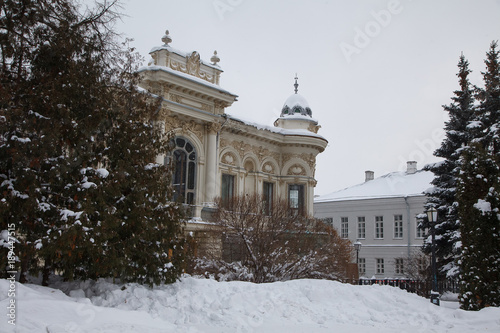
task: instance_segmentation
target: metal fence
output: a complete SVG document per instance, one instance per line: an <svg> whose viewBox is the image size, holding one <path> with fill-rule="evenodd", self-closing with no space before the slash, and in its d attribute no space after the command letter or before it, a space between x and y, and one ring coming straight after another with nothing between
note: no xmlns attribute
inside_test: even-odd
<svg viewBox="0 0 500 333"><path fill-rule="evenodd" d="M427 281L406 279L359 279L358 284L361 285L372 285L376 284L381 285L387 285L400 288L409 292L417 294L424 297L429 297L431 289L431 281ZM439 293L442 294L446 292L455 293L459 293L459 285L458 281L449 279L447 280L442 280L438 281L437 285Z"/></svg>

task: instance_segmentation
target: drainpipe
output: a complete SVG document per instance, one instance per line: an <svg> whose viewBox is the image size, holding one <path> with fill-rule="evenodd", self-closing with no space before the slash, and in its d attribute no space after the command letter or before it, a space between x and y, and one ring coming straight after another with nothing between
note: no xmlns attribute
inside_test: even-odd
<svg viewBox="0 0 500 333"><path fill-rule="evenodd" d="M407 233L408 241L407 252L408 260L410 260L411 253L410 249L411 243L411 239L410 237L411 233L410 224L411 226L410 211L410 207L407 196L404 197L404 198L406 206L407 216Z"/></svg>

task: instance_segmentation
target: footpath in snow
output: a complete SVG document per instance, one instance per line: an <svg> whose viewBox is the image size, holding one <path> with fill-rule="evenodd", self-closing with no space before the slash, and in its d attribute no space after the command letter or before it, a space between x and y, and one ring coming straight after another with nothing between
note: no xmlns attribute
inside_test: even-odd
<svg viewBox="0 0 500 333"><path fill-rule="evenodd" d="M9 281L0 279L0 307L5 313L0 319L0 332L34 333L91 332L121 333L136 332L168 333L273 332L297 333L348 332L392 333L437 332L500 332L500 308L487 308L477 312L468 312L457 309L434 306L426 299L389 286L356 286L321 280L300 280L263 284L255 284L244 282L222 282L187 277L172 285L159 286L152 289L135 284L116 285L103 281L60 284L54 289L33 285L16 284L14 297L9 297ZM9 324L8 306L15 299L15 326Z"/></svg>

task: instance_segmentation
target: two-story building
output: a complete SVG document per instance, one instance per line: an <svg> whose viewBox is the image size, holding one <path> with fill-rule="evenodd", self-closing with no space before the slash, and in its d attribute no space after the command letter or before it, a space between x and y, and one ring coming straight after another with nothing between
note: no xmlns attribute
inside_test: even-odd
<svg viewBox="0 0 500 333"><path fill-rule="evenodd" d="M316 217L321 218L330 223L339 231L341 237L349 239L354 243L360 242L361 246L358 256L358 264L360 277L380 279L389 278L408 278L409 268L408 264L420 257L425 231L418 227L418 215L424 213L424 206L426 199L424 192L432 188L431 182L435 175L429 171L417 170L416 162L408 162L406 172L393 172L375 179L373 171L366 171L365 182L348 188L315 198L314 208Z"/></svg>
<svg viewBox="0 0 500 333"><path fill-rule="evenodd" d="M270 205L279 198L288 200L290 208L302 214L313 215L316 157L327 145L327 140L318 134L319 127L305 98L298 93L298 84L296 78L293 93L286 99L280 116L272 126L245 121L235 116L225 112L239 97L220 86L220 77L223 71L219 65L220 60L215 51L209 62L202 60L198 52L183 52L170 46L172 40L168 32L162 37L163 45L153 48L150 53L153 60L139 71L142 76L141 87L162 98L163 102L159 120L166 131L173 136L173 152L168 156L158 156L158 162L169 161L174 168L173 182L176 198L191 208L191 218L187 225L187 230L195 234L204 232L206 217L216 197L229 198L236 195L251 194L263 195Z"/></svg>

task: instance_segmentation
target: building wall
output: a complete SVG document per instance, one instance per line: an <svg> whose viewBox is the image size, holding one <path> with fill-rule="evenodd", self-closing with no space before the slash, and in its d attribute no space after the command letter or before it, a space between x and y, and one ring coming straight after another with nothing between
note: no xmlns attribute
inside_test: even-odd
<svg viewBox="0 0 500 333"><path fill-rule="evenodd" d="M358 200L344 200L314 203L315 217L325 219L330 218L334 226L342 236L342 218L348 218L347 238L353 242L360 241L362 245L359 255L359 259L365 259L366 270L364 274L360 274L361 277L372 278L401 278L408 277L409 261L420 255L423 238L417 234L417 215L424 212L424 204L426 199L424 195L418 196L368 199ZM402 237L395 237L394 231L395 215L400 215L402 219ZM383 237L376 238L376 216L383 216ZM365 238L360 238L358 232L358 217L365 217ZM403 273L396 273L396 259L404 259ZM384 273L377 273L377 259L384 259Z"/></svg>
<svg viewBox="0 0 500 333"><path fill-rule="evenodd" d="M274 198L287 199L289 184L299 184L304 186L304 213L312 216L314 189L316 182L314 178L316 156L325 149L328 141L316 134L319 128L316 121L305 117L295 116L291 119L282 118L276 123L280 130L253 125L237 119L226 114L225 110L237 100L237 96L223 89L219 85L221 71L216 55L211 59L214 63L203 62L197 52L185 53L172 48L168 45L172 40L168 34L161 38L165 45L153 49L151 53L154 62L140 70L142 77L141 87L164 99L158 120L172 137L181 137L189 140L196 152L195 182L196 186L192 211L193 223L203 219L203 210L209 208L216 197L221 195L221 181L224 174L234 176L234 195L255 194L262 194L264 181L274 183ZM159 156L157 161L161 163L167 157ZM301 132L293 131L299 125Z"/></svg>

